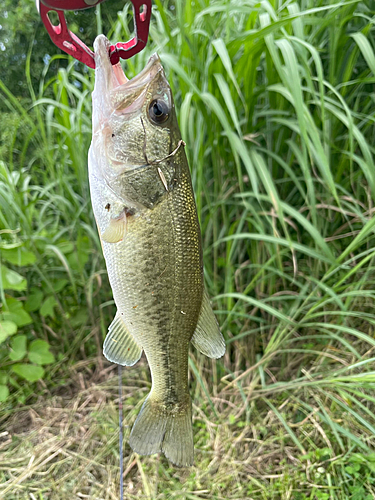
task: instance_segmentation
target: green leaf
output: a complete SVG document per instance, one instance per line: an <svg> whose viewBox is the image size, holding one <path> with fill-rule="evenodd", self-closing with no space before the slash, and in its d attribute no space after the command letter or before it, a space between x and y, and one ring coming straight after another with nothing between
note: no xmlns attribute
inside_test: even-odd
<svg viewBox="0 0 375 500"><path fill-rule="evenodd" d="M53 290L57 293L61 291L69 282L68 280L64 279L58 279L51 282Z"/></svg>
<svg viewBox="0 0 375 500"><path fill-rule="evenodd" d="M22 243L18 242L19 243L6 243L2 241L0 241L0 249L13 249L18 248L22 246ZM15 231L9 230L5 230L6 233L7 232L9 232L9 234L14 234L18 232L17 230ZM3 233L5 231L1 229L1 233Z"/></svg>
<svg viewBox="0 0 375 500"><path fill-rule="evenodd" d="M10 359L14 361L18 361L22 359L26 354L26 347L27 339L26 335L18 335L14 337L13 337L11 341L11 347L12 351L9 355Z"/></svg>
<svg viewBox="0 0 375 500"><path fill-rule="evenodd" d="M57 304L56 299L52 296L50 296L45 299L40 309L40 314L45 317L49 316L53 318L55 317L54 314L54 308Z"/></svg>
<svg viewBox="0 0 375 500"><path fill-rule="evenodd" d="M235 424L236 420L236 419L235 415L231 414L229 416L229 424L231 425Z"/></svg>
<svg viewBox="0 0 375 500"><path fill-rule="evenodd" d="M12 321L17 324L18 328L26 325L32 323L32 319L28 313L23 309L23 304L21 301L14 298L7 298L6 305L8 310L4 310L0 318L1 320L5 320Z"/></svg>
<svg viewBox="0 0 375 500"><path fill-rule="evenodd" d="M90 253L92 249L90 241L86 236L77 238L76 250L70 254L67 258L69 265L72 269L78 270L82 269L90 258Z"/></svg>
<svg viewBox="0 0 375 500"><path fill-rule="evenodd" d="M366 223L361 229L354 239L351 240L350 244L346 247L337 260L341 263L349 254L358 249L358 248L363 242L368 235L375 230L375 218L370 218Z"/></svg>
<svg viewBox="0 0 375 500"><path fill-rule="evenodd" d="M43 293L40 289L36 288L32 288L29 295L27 300L25 303L25 310L29 312L31 312L35 311L39 309L41 305L43 297Z"/></svg>
<svg viewBox="0 0 375 500"><path fill-rule="evenodd" d="M1 343L9 336L14 335L17 331L17 326L14 322L10 321L0 321L0 343Z"/></svg>
<svg viewBox="0 0 375 500"><path fill-rule="evenodd" d="M79 310L74 313L70 319L70 323L74 329L86 323L88 317L87 310L86 308L80 308Z"/></svg>
<svg viewBox="0 0 375 500"><path fill-rule="evenodd" d="M62 241L64 242L59 242L59 243L55 245L62 253L67 254L68 254L74 251L74 246L72 242L66 241Z"/></svg>
<svg viewBox="0 0 375 500"><path fill-rule="evenodd" d="M22 308L16 313L4 312L1 319L12 321L17 324L18 328L32 323L32 319L28 313Z"/></svg>
<svg viewBox="0 0 375 500"><path fill-rule="evenodd" d="M31 362L41 365L53 363L55 360L54 356L49 350L50 346L46 341L38 339L32 342L29 347L29 351L28 356Z"/></svg>
<svg viewBox="0 0 375 500"><path fill-rule="evenodd" d="M59 248L55 245L46 245L46 250L53 252L59 260L65 269L69 277L74 289L75 289L75 287L73 275L68 261L66 257L63 253L60 248Z"/></svg>
<svg viewBox="0 0 375 500"><path fill-rule="evenodd" d="M0 371L0 384L4 385L5 384L6 384L8 380L8 376L7 372L3 371Z"/></svg>
<svg viewBox="0 0 375 500"><path fill-rule="evenodd" d="M12 369L16 374L30 382L34 382L41 379L44 375L45 371L44 370L41 366L37 366L28 364L16 364L12 366Z"/></svg>
<svg viewBox="0 0 375 500"><path fill-rule="evenodd" d="M16 272L1 265L1 280L3 289L9 289L19 291L26 290L27 285L26 279Z"/></svg>
<svg viewBox="0 0 375 500"><path fill-rule="evenodd" d="M24 247L18 247L20 248L8 249L2 250L2 256L6 261L18 266L26 266L32 264L36 261L36 257L34 253L23 248Z"/></svg>
<svg viewBox="0 0 375 500"><path fill-rule="evenodd" d="M234 125L236 129L239 136L241 136L241 129L238 118L235 105L232 98L228 84L222 74L217 74L216 72L215 77L222 95L232 119Z"/></svg>
<svg viewBox="0 0 375 500"><path fill-rule="evenodd" d="M0 402L4 402L7 398L9 395L9 390L7 386L5 385L0 385Z"/></svg>
<svg viewBox="0 0 375 500"><path fill-rule="evenodd" d="M375 59L374 52L370 43L363 33L359 32L351 35L356 42L358 46L361 51L364 58L373 74L375 75Z"/></svg>
<svg viewBox="0 0 375 500"><path fill-rule="evenodd" d="M240 96L243 102L244 102L239 85L238 84L235 76L233 71L232 62L228 53L227 48L222 38L218 38L211 43L215 48L224 66L227 73L226 76L229 76L233 83L239 96Z"/></svg>
<svg viewBox="0 0 375 500"><path fill-rule="evenodd" d="M213 245L214 247L224 242L234 240L246 239L273 243L276 245L285 246L295 250L303 253L315 259L320 260L331 263L330 259L328 259L325 255L321 254L315 250L311 249L309 246L300 244L300 243L293 241L289 241L284 238L276 237L271 235L254 233L240 233L224 237L215 241Z"/></svg>
<svg viewBox="0 0 375 500"><path fill-rule="evenodd" d="M18 312L19 310L23 308L23 303L19 300L13 297L8 297L6 300L6 305L7 311L14 313Z"/></svg>

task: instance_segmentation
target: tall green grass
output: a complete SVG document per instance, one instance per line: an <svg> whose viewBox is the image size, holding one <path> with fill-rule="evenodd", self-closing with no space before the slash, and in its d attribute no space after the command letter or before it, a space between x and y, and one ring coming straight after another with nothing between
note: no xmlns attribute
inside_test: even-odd
<svg viewBox="0 0 375 500"><path fill-rule="evenodd" d="M125 63L127 77L137 75L153 51L159 52L174 94L182 136L186 143L203 235L205 278L228 346L224 360L214 364L193 352L190 362L194 400L203 410L204 417L229 426L222 448L228 461L221 466L236 472L235 460L242 463L241 477L231 488L219 466L207 460L214 439L200 430L197 463L221 471L206 498L281 498L310 499L373 498L375 483L372 478L375 425L374 408L375 243L374 90L375 77L374 10L364 1L225 1L165 2L155 0L149 45L141 54ZM38 89L30 88L31 110L22 109L8 88L0 87L13 119L0 168L0 235L2 244L22 244L36 256L34 265L23 267L28 286L26 293L42 284L43 298L54 297L53 314L46 317L37 310L32 312L35 334L49 341L60 360L51 375L69 360L92 356L100 346L107 325L114 312L90 205L87 177L87 151L90 141L91 97L94 75L72 61L66 69L51 77L47 66ZM277 442L287 471L304 470L303 477L290 472L280 476L279 464L264 460L258 470L251 442L262 442L268 452ZM129 6L124 7L110 33L114 41L129 38ZM147 494L147 466L158 472L158 464L149 459L139 488ZM327 454L327 463L313 478L308 471ZM227 450L232 438L241 443L241 457ZM168 473L161 472L166 491L173 491ZM101 332L94 327L100 317Z"/></svg>

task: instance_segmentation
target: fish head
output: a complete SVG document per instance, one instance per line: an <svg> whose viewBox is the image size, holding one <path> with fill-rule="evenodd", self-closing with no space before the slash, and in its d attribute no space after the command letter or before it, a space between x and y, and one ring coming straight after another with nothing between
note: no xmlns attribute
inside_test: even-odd
<svg viewBox="0 0 375 500"><path fill-rule="evenodd" d="M120 64L112 65L109 58L110 43L104 35L99 35L94 42L96 70L95 68L95 85L93 95L93 129L92 152L94 159L91 169L96 177L102 179L118 194L128 199L139 195L132 193L130 178L134 178L134 173L151 164L168 156L176 146L180 138L180 134L174 107L172 93L159 58L157 54L152 55L144 69L136 76L128 81ZM128 185L128 192L124 193L125 186Z"/></svg>

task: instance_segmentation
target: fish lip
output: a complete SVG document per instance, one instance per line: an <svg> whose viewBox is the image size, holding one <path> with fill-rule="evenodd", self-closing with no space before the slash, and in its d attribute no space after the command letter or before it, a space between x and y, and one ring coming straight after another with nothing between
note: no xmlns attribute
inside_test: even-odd
<svg viewBox="0 0 375 500"><path fill-rule="evenodd" d="M143 86L152 81L158 72L163 70L160 59L158 54L154 53L149 59L146 65L141 72L131 79L119 85L123 90L127 89L131 90L135 88Z"/></svg>
<svg viewBox="0 0 375 500"><path fill-rule="evenodd" d="M112 66L109 55L111 45L108 39L103 35L99 35L94 42L95 59L96 69L95 88L100 86L96 84L104 81L106 91L109 92L120 89L126 92L127 90L131 91L148 83L153 80L157 73L163 70L159 56L155 53L150 57L146 65L141 72L130 80L127 78L121 66L120 62Z"/></svg>

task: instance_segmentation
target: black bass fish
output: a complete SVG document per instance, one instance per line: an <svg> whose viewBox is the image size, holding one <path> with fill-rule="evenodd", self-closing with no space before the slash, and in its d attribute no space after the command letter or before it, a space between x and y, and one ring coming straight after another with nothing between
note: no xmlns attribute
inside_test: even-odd
<svg viewBox="0 0 375 500"><path fill-rule="evenodd" d="M93 94L93 135L89 155L89 178L92 203L117 311L104 343L104 354L110 361L126 366L135 365L144 349L152 374L152 389L142 407L131 432L129 444L137 453L146 455L161 452L176 466L189 466L193 464L192 404L188 388L188 354L190 341L199 351L212 358L224 356L225 344L204 287L201 240L200 230L189 169L177 120L171 91L158 56L153 54L142 72L130 80L126 78L120 64L113 66L109 59L109 41L102 35L95 40L95 86Z"/></svg>

